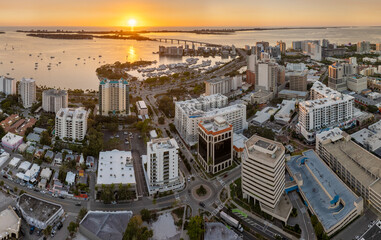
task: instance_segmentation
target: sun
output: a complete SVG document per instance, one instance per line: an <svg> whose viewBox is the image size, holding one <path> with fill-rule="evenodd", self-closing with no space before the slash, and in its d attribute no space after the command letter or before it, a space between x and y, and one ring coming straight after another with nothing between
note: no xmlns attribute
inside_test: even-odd
<svg viewBox="0 0 381 240"><path fill-rule="evenodd" d="M136 26L137 22L135 19L129 19L128 21L128 25L132 28Z"/></svg>

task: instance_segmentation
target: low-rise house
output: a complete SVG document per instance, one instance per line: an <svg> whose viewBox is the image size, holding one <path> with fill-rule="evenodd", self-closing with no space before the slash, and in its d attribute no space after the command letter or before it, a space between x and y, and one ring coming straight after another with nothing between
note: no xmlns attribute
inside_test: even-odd
<svg viewBox="0 0 381 240"><path fill-rule="evenodd" d="M59 165L63 164L62 163L62 152L61 154L60 152L56 154L54 158L54 164Z"/></svg>
<svg viewBox="0 0 381 240"><path fill-rule="evenodd" d="M95 161L94 157L90 156L87 156L86 161L86 167L89 168L93 168L95 165Z"/></svg>
<svg viewBox="0 0 381 240"><path fill-rule="evenodd" d="M87 181L88 175L83 171L85 170L79 170L77 183L83 184L87 185Z"/></svg>
<svg viewBox="0 0 381 240"><path fill-rule="evenodd" d="M35 133L29 133L26 139L28 140L26 141L35 142L39 143L40 141L40 135L39 135Z"/></svg>
<svg viewBox="0 0 381 240"><path fill-rule="evenodd" d="M69 186L70 184L70 186L75 184L75 180L76 174L70 171L68 172L67 173L65 181Z"/></svg>
<svg viewBox="0 0 381 240"><path fill-rule="evenodd" d="M43 178L43 180L42 178L38 184L38 188L43 189L45 189L47 184L47 179Z"/></svg>
<svg viewBox="0 0 381 240"><path fill-rule="evenodd" d="M26 171L24 175L24 181L28 181L32 183L34 183L35 182L38 175L40 171L40 166L36 164L33 164L31 168Z"/></svg>
<svg viewBox="0 0 381 240"><path fill-rule="evenodd" d="M43 179L50 179L50 178L52 174L52 170L49 168L44 168L41 172L40 177Z"/></svg>
<svg viewBox="0 0 381 240"><path fill-rule="evenodd" d="M44 150L42 149L37 149L34 154L34 157L40 159L44 156Z"/></svg>
<svg viewBox="0 0 381 240"><path fill-rule="evenodd" d="M9 166L10 166L14 168L16 168L20 163L21 159L16 157L15 157L10 161Z"/></svg>
<svg viewBox="0 0 381 240"><path fill-rule="evenodd" d="M24 143L23 143L19 145L18 150L19 153L24 153L28 147L28 144Z"/></svg>
<svg viewBox="0 0 381 240"><path fill-rule="evenodd" d="M33 155L36 149L34 146L30 146L26 149L26 153L32 155Z"/></svg>
<svg viewBox="0 0 381 240"><path fill-rule="evenodd" d="M54 158L54 152L50 150L49 150L45 153L45 157L44 155L45 159L46 159L50 161L52 161Z"/></svg>
<svg viewBox="0 0 381 240"><path fill-rule="evenodd" d="M25 172L30 168L31 164L31 163L27 161L23 161L18 168L19 171Z"/></svg>

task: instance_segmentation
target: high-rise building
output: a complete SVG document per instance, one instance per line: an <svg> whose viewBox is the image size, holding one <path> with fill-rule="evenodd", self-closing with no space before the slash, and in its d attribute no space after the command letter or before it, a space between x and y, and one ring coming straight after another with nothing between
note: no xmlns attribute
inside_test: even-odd
<svg viewBox="0 0 381 240"><path fill-rule="evenodd" d="M381 43L377 43L376 46L376 51L379 51L380 53L381 49Z"/></svg>
<svg viewBox="0 0 381 240"><path fill-rule="evenodd" d="M339 126L344 126L352 123L354 111L354 97L349 95L340 93L327 87L322 82L316 81L310 90L310 95L312 100L305 101L299 103L299 117L298 128L300 128L300 133L310 142L314 142L315 138L315 133L320 130L330 127Z"/></svg>
<svg viewBox="0 0 381 240"><path fill-rule="evenodd" d="M19 84L19 94L21 97L21 98L24 108L30 108L36 100L36 87L35 80L33 79L28 79L22 78L22 79Z"/></svg>
<svg viewBox="0 0 381 240"><path fill-rule="evenodd" d="M87 123L89 112L82 108L62 108L56 113L55 124L55 136L62 140L73 141L77 140L82 141L86 135L87 129Z"/></svg>
<svg viewBox="0 0 381 240"><path fill-rule="evenodd" d="M279 41L277 42L277 46L279 46L281 53L285 53L286 51L286 43L281 40L282 41Z"/></svg>
<svg viewBox="0 0 381 240"><path fill-rule="evenodd" d="M328 85L331 89L339 91L343 91L347 90L347 77L352 76L355 74L357 74L358 68L357 64L341 63L333 63L335 64L329 66L328 73ZM351 60L354 61L354 59Z"/></svg>
<svg viewBox="0 0 381 240"><path fill-rule="evenodd" d="M260 42L256 42L257 52L257 53L263 51L267 51L269 47L269 42L266 42L262 41Z"/></svg>
<svg viewBox="0 0 381 240"><path fill-rule="evenodd" d="M234 132L240 133L247 128L246 113L246 105L242 104L239 104L228 106L228 99L226 96L219 94L214 94L216 95L204 96L200 97L200 98L183 101L175 102L175 118L174 123L178 132L187 144L192 145L198 142L198 123L204 120L208 120L220 116L225 118L234 128Z"/></svg>
<svg viewBox="0 0 381 240"><path fill-rule="evenodd" d="M259 90L260 89L269 91L275 93L277 93L277 85L278 79L277 81L278 73L278 66L276 63L269 61L271 62L262 62L264 61L257 63L256 70L256 74L255 72L256 79L255 84L256 84L255 88Z"/></svg>
<svg viewBox="0 0 381 240"><path fill-rule="evenodd" d="M252 54L247 56L247 70L252 71L250 72L255 72L256 70L257 60L257 56L256 54Z"/></svg>
<svg viewBox="0 0 381 240"><path fill-rule="evenodd" d="M179 176L178 151L179 147L175 139L165 138L160 138L158 139L153 139L147 143L147 174L149 182L150 188L155 189L156 191L167 188L179 181Z"/></svg>
<svg viewBox="0 0 381 240"><path fill-rule="evenodd" d="M233 126L227 123L223 117L215 117L214 119L208 120L203 121L199 123L198 146L198 158L206 172L213 174L215 174L231 166L233 162Z"/></svg>
<svg viewBox="0 0 381 240"><path fill-rule="evenodd" d="M122 79L120 80L109 80L105 79L99 82L99 114L106 116L111 114L114 115L125 115L129 114L129 85L127 81Z"/></svg>
<svg viewBox="0 0 381 240"><path fill-rule="evenodd" d="M242 178L242 189L243 197L249 201L259 201L261 210L283 221L287 221L292 208L291 204L287 203L284 196L285 184L285 149L282 143L277 142L255 135L253 135L250 139L246 141L242 162L241 174Z"/></svg>
<svg viewBox="0 0 381 240"><path fill-rule="evenodd" d="M42 107L44 111L48 112L52 112L56 113L57 112L62 108L67 108L68 106L68 94L66 90L62 90L50 89L42 92Z"/></svg>
<svg viewBox="0 0 381 240"><path fill-rule="evenodd" d="M357 52L362 53L369 53L370 51L370 42L368 41L360 41L362 42L358 42L357 45Z"/></svg>
<svg viewBox="0 0 381 240"><path fill-rule="evenodd" d="M204 82L205 84L205 95L207 96L216 94L220 93L221 94L227 94L238 89L242 87L242 78L241 74L233 77L224 77L224 76L217 78L213 78Z"/></svg>
<svg viewBox="0 0 381 240"><path fill-rule="evenodd" d="M278 65L277 68L277 83L281 85L285 83L286 80L284 79L286 78L285 74L286 68L284 66L280 65Z"/></svg>
<svg viewBox="0 0 381 240"><path fill-rule="evenodd" d="M301 72L294 72L290 74L289 75L289 88L290 90L299 91L307 91L307 79L308 71L305 71Z"/></svg>
<svg viewBox="0 0 381 240"><path fill-rule="evenodd" d="M16 83L17 81L13 78L9 78L4 76L0 76L0 92L1 92L7 95L12 95L16 94Z"/></svg>

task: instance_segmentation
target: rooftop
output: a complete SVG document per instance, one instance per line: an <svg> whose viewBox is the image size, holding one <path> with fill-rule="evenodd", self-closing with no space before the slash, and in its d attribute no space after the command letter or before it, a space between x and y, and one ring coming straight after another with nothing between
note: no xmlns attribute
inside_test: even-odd
<svg viewBox="0 0 381 240"><path fill-rule="evenodd" d="M328 143L324 145L325 149L336 158L338 162L354 176L363 186L368 186L374 182L376 178L381 176L381 159L372 154L351 140L347 141L345 140L334 142Z"/></svg>
<svg viewBox="0 0 381 240"><path fill-rule="evenodd" d="M199 126L203 129L206 134L211 134L213 135L220 134L220 133L232 130L232 125L228 124L224 118L222 117L215 117L214 119L202 121L199 124Z"/></svg>
<svg viewBox="0 0 381 240"><path fill-rule="evenodd" d="M250 139L246 141L245 146L246 149L249 157L255 159L260 159L264 161L269 162L271 165L278 161L280 157L284 156L285 150L283 144L261 137L257 135L253 135Z"/></svg>
<svg viewBox="0 0 381 240"><path fill-rule="evenodd" d="M114 240L122 240L124 232L127 226L127 225L133 214L132 211L115 211L111 212L95 211L89 211L80 223L80 226L84 228L96 236L100 239L105 240L113 239Z"/></svg>
<svg viewBox="0 0 381 240"><path fill-rule="evenodd" d="M61 118L64 117L74 119L82 120L86 120L87 112L84 107L79 107L81 108L62 108L57 112L56 116Z"/></svg>
<svg viewBox="0 0 381 240"><path fill-rule="evenodd" d="M138 101L138 106L139 104L140 109L147 109L146 103L143 101Z"/></svg>
<svg viewBox="0 0 381 240"><path fill-rule="evenodd" d="M32 218L42 222L46 222L48 220L56 213L62 209L62 206L54 203L45 201L46 200L39 199L27 194L23 194L19 197L18 201L18 205L26 215Z"/></svg>
<svg viewBox="0 0 381 240"><path fill-rule="evenodd" d="M233 148L237 151L243 151L243 149L245 145L245 142L249 139L247 138L242 134L233 133Z"/></svg>
<svg viewBox="0 0 381 240"><path fill-rule="evenodd" d="M325 230L327 231L333 227L343 219L347 217L356 207L354 203L362 200L354 194L336 175L318 156L313 150L309 150L303 153L303 156L296 156L286 163L293 176L295 175L303 181L299 188L307 199L309 204L312 208L322 224Z"/></svg>
<svg viewBox="0 0 381 240"><path fill-rule="evenodd" d="M151 148L151 151L155 152L155 151L163 149L177 149L179 148L177 143L175 139L165 138L160 138L158 139L153 139L149 142L147 143L147 147Z"/></svg>
<svg viewBox="0 0 381 240"><path fill-rule="evenodd" d="M112 150L113 151L100 152L99 155L98 167L97 184L120 184L118 183L127 184L135 184L135 177L134 172L133 161L132 156L130 151L126 151Z"/></svg>
<svg viewBox="0 0 381 240"><path fill-rule="evenodd" d="M54 96L58 97L60 96L64 96L68 94L66 90L65 90L50 89L43 91L43 95Z"/></svg>
<svg viewBox="0 0 381 240"><path fill-rule="evenodd" d="M10 205L9 207L1 212L0 213L0 238L2 238L6 236L12 232L18 232L20 228L21 223L21 219L14 211Z"/></svg>

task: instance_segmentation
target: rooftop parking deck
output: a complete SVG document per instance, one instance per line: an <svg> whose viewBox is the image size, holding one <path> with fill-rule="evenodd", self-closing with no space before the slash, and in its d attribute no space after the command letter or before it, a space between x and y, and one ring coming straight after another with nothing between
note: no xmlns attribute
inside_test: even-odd
<svg viewBox="0 0 381 240"><path fill-rule="evenodd" d="M318 217L324 228L326 230L330 229L347 217L356 207L354 202L360 202L361 198L357 197L332 171L318 156L312 149L303 153L303 156L296 156L286 163L293 176L296 176L298 182L302 180L302 184L299 183L299 188L307 199L308 203Z"/></svg>

